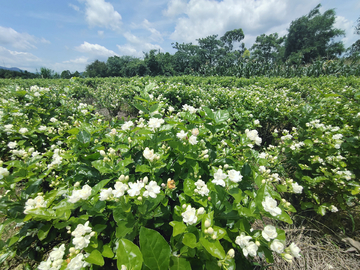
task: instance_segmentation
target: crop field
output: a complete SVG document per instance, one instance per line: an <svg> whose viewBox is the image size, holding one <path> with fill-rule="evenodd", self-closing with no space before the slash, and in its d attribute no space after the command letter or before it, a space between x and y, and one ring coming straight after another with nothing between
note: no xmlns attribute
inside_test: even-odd
<svg viewBox="0 0 360 270"><path fill-rule="evenodd" d="M251 78L182 76L178 77L160 77L51 80L42 79L24 80L0 80L0 269L135 269L186 269L359 269L360 261L360 214L360 77ZM319 237L317 243L312 242L311 235Z"/></svg>

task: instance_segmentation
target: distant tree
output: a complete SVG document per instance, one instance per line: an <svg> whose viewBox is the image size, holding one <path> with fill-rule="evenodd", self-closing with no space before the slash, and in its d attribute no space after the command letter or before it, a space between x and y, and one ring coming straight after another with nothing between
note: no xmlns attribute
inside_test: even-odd
<svg viewBox="0 0 360 270"><path fill-rule="evenodd" d="M64 70L63 72L62 70L61 77L63 79L70 79L72 75L70 71L68 70Z"/></svg>
<svg viewBox="0 0 360 270"><path fill-rule="evenodd" d="M335 11L332 9L325 11L322 15L319 10L322 4L319 4L307 15L301 17L291 22L288 34L285 43L285 58L289 57L293 54L302 55L305 62L309 62L319 57L334 58L345 51L344 45L341 41L337 42L333 41L334 38L345 35L345 31L334 28L335 19L336 19Z"/></svg>
<svg viewBox="0 0 360 270"><path fill-rule="evenodd" d="M81 77L81 74L77 71L75 71L72 75L71 73L71 77Z"/></svg>
<svg viewBox="0 0 360 270"><path fill-rule="evenodd" d="M95 60L94 62L86 66L86 75L89 77L106 77L107 75L107 67L105 62L102 62L98 60Z"/></svg>
<svg viewBox="0 0 360 270"><path fill-rule="evenodd" d="M42 67L40 69L40 73L41 77L46 79L53 78L54 74L54 71L48 68Z"/></svg>
<svg viewBox="0 0 360 270"><path fill-rule="evenodd" d="M148 52L144 53L144 61L149 71L151 76L154 76L163 75L161 63L161 55L159 58L160 52L160 50L156 55L157 50L153 49Z"/></svg>
<svg viewBox="0 0 360 270"><path fill-rule="evenodd" d="M227 31L220 39L224 44L225 49L229 51L232 51L234 47L234 43L237 42L239 42L244 39L245 36L242 29L233 29L235 30Z"/></svg>
<svg viewBox="0 0 360 270"><path fill-rule="evenodd" d="M359 35L360 35L360 16L357 20L357 25L355 27L355 33Z"/></svg>
<svg viewBox="0 0 360 270"><path fill-rule="evenodd" d="M253 58L259 61L272 62L272 63L279 62L283 56L283 49L284 49L283 45L285 38L283 37L279 37L277 33L272 33L274 34L267 35L263 34L257 37L255 42L251 48L252 55L252 59Z"/></svg>
<svg viewBox="0 0 360 270"><path fill-rule="evenodd" d="M356 42L351 45L352 46L348 48L347 51L349 57L353 57L359 55L360 55L360 40L359 38ZM356 34L360 35L360 16L357 20L357 25L355 27L355 34Z"/></svg>

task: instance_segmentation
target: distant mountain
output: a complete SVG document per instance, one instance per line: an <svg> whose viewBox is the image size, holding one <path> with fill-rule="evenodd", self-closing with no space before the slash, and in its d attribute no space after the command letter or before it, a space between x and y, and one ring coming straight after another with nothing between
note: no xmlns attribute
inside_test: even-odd
<svg viewBox="0 0 360 270"><path fill-rule="evenodd" d="M0 69L3 69L13 71L22 72L24 71L16 67L9 68L0 66Z"/></svg>

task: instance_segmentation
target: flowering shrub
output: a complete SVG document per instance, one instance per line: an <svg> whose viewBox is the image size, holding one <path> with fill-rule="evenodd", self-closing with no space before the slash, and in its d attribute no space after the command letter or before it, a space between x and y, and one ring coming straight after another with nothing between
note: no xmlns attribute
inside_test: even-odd
<svg viewBox="0 0 360 270"><path fill-rule="evenodd" d="M264 225L264 229L252 228L254 223L265 218L292 223L289 213L296 211L288 202L284 202L276 189L276 183L269 180L265 166L269 163L253 146L260 146L262 141L255 127L259 122L252 123L247 130L230 130L232 123L229 111L187 106L177 112L160 98L155 98L148 93L155 85L148 85L133 105L141 111L137 120L104 122L99 115L92 113L93 108L84 104L77 105L75 100L68 97L65 90L34 88L29 90L19 89L6 92L12 103L3 101L1 124L2 138L1 187L3 194L0 200L2 213L7 218L2 228L14 222L20 230L6 242L2 243L2 261L16 254L40 261L37 269L76 269L101 267L124 269L163 269L175 268L188 269L235 269L237 265L249 264L252 257L261 256L269 262L273 261L272 252L278 253L289 261L300 253L295 243L287 244L284 231L271 225ZM51 99L61 104L54 109L47 102ZM290 183L287 191L293 192ZM9 113L16 110L17 115Z"/></svg>

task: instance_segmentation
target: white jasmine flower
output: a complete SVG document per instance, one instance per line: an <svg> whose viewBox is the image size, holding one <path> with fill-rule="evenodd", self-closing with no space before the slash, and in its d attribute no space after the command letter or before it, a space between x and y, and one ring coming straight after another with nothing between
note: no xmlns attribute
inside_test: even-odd
<svg viewBox="0 0 360 270"><path fill-rule="evenodd" d="M113 193L113 192L112 188L107 188L109 189L102 189L100 193L99 200L102 201L108 200L109 198Z"/></svg>
<svg viewBox="0 0 360 270"><path fill-rule="evenodd" d="M290 249L291 255L296 258L299 258L300 256L301 249L300 251L300 249L295 243L291 243L289 247Z"/></svg>
<svg viewBox="0 0 360 270"><path fill-rule="evenodd" d="M247 128L245 131L245 133L249 139L255 142L255 144L260 145L262 141L262 140L258 135L258 131L256 130L250 130L250 132Z"/></svg>
<svg viewBox="0 0 360 270"><path fill-rule="evenodd" d="M143 152L143 156L148 160L152 162L155 159L157 159L157 155L155 153L154 155L154 150L152 149L150 150L147 146Z"/></svg>
<svg viewBox="0 0 360 270"><path fill-rule="evenodd" d="M184 130L181 130L180 132L176 134L177 138L181 139L179 140L183 140L187 137L187 133L184 132Z"/></svg>
<svg viewBox="0 0 360 270"><path fill-rule="evenodd" d="M271 225L267 225L266 227L265 225L263 232L262 230L262 235L265 240L270 241L270 239L272 239L276 238L278 234L277 235L276 229L275 227Z"/></svg>
<svg viewBox="0 0 360 270"><path fill-rule="evenodd" d="M265 211L269 212L272 216L276 216L281 214L282 211L281 210L278 206L277 208L277 202L272 197L268 196L266 196L264 201L262 203L263 206Z"/></svg>
<svg viewBox="0 0 360 270"><path fill-rule="evenodd" d="M189 204L186 209L186 211L181 214L183 218L183 222L187 224L188 225L192 225L196 223L197 222L196 209L191 207Z"/></svg>
<svg viewBox="0 0 360 270"><path fill-rule="evenodd" d="M200 215L204 214L205 212L205 211L204 207L200 207L197 211L197 214Z"/></svg>
<svg viewBox="0 0 360 270"><path fill-rule="evenodd" d="M273 241L270 246L270 249L275 252L280 254L283 253L284 249L284 247L283 243L282 243L277 239L273 240Z"/></svg>
<svg viewBox="0 0 360 270"><path fill-rule="evenodd" d="M243 232L238 236L236 238L235 243L241 247L242 248L243 248L249 245L250 241L251 239L252 241L252 237L250 236L246 236L244 232Z"/></svg>
<svg viewBox="0 0 360 270"><path fill-rule="evenodd" d="M228 176L231 181L236 183L241 181L243 177L240 173L240 171L238 171L231 169L233 170L229 170L228 172Z"/></svg>
<svg viewBox="0 0 360 270"><path fill-rule="evenodd" d="M122 130L125 131L130 130L130 128L134 125L132 121L128 121L124 123L121 127Z"/></svg>
<svg viewBox="0 0 360 270"><path fill-rule="evenodd" d="M341 134L336 134L332 136L332 139L337 140L342 139L343 135Z"/></svg>
<svg viewBox="0 0 360 270"><path fill-rule="evenodd" d="M11 124L6 124L8 125L4 125L4 128L6 132L11 131L13 127L13 125Z"/></svg>
<svg viewBox="0 0 360 270"><path fill-rule="evenodd" d="M28 199L25 205L24 213L26 214L30 213L27 211L37 208L41 208L46 207L46 202L43 197L44 196L39 195L34 199Z"/></svg>
<svg viewBox="0 0 360 270"><path fill-rule="evenodd" d="M257 254L258 247L254 242L250 242L249 245L248 245L242 249L244 256L247 257L249 255L253 257L255 257Z"/></svg>
<svg viewBox="0 0 360 270"><path fill-rule="evenodd" d="M0 167L0 180L9 175L9 172L7 168L4 168Z"/></svg>
<svg viewBox="0 0 360 270"><path fill-rule="evenodd" d="M75 237L75 238L80 237L88 233L90 233L92 232L92 228L89 225L89 221L86 221L85 224L78 224L76 228L71 234L71 235Z"/></svg>
<svg viewBox="0 0 360 270"><path fill-rule="evenodd" d="M151 128L159 128L161 125L162 124L164 123L164 120L159 118L150 118L148 122L148 126Z"/></svg>
<svg viewBox="0 0 360 270"><path fill-rule="evenodd" d="M122 196L124 196L126 190L127 192L128 188L128 185L123 183L124 182L116 182L114 188L116 189L112 191L112 192L114 196L114 197L118 198Z"/></svg>
<svg viewBox="0 0 360 270"><path fill-rule="evenodd" d="M16 148L17 144L17 142L10 142L6 145L11 149L12 149Z"/></svg>
<svg viewBox="0 0 360 270"><path fill-rule="evenodd" d="M261 124L260 123L260 121L258 120L254 120L254 124L257 125Z"/></svg>
<svg viewBox="0 0 360 270"><path fill-rule="evenodd" d="M159 195L161 187L157 185L158 184L154 181L150 181L148 185L145 186L146 191L144 192L143 196L146 197L150 196L150 197L154 198L158 197L157 196L158 193Z"/></svg>
<svg viewBox="0 0 360 270"><path fill-rule="evenodd" d="M227 174L223 173L222 169L218 169L216 173L214 175L214 180L212 180L212 183L216 183L214 184L219 185L225 187L225 182L224 180L227 176Z"/></svg>
<svg viewBox="0 0 360 270"><path fill-rule="evenodd" d="M54 123L58 121L55 117L51 117L53 118L50 118L50 122L53 122Z"/></svg>
<svg viewBox="0 0 360 270"><path fill-rule="evenodd" d="M170 106L169 105L168 111L171 113L174 111L174 107Z"/></svg>
<svg viewBox="0 0 360 270"><path fill-rule="evenodd" d="M65 253L65 245L63 244L59 247L57 247L53 248L53 249L49 255L47 261L42 261L38 267L39 270L59 270L61 267L63 260L64 259L62 259Z"/></svg>
<svg viewBox="0 0 360 270"><path fill-rule="evenodd" d="M194 128L194 130L193 128L191 132L193 136L198 136L199 134L199 129L198 128Z"/></svg>
<svg viewBox="0 0 360 270"><path fill-rule="evenodd" d="M299 184L295 182L296 183L292 183L293 192L299 194L301 194L303 190L303 187L299 185Z"/></svg>
<svg viewBox="0 0 360 270"><path fill-rule="evenodd" d="M235 253L234 249L230 249L227 254L230 258L234 258L235 257Z"/></svg>
<svg viewBox="0 0 360 270"><path fill-rule="evenodd" d="M86 235L82 237L75 237L72 241L73 245L74 243L75 249L76 249L80 250L85 248L89 245L91 236L90 235Z"/></svg>
<svg viewBox="0 0 360 270"><path fill-rule="evenodd" d="M84 261L85 257L82 253L79 253L77 256L72 259L68 265L67 264L66 270L81 270L81 269L86 267L90 265L90 264Z"/></svg>
<svg viewBox="0 0 360 270"><path fill-rule="evenodd" d="M69 197L68 201L72 203L75 203L81 199L85 200L88 199L91 194L92 188L88 185L87 184L83 186L81 190L74 190L72 195L70 196Z"/></svg>
<svg viewBox="0 0 360 270"><path fill-rule="evenodd" d="M193 145L196 145L198 143L197 138L196 136L192 135L191 135L189 139L189 143Z"/></svg>
<svg viewBox="0 0 360 270"><path fill-rule="evenodd" d="M139 181L139 179L137 182L133 183L128 183L128 184L130 188L130 189L127 190L127 193L132 197L140 195L140 192L143 187L144 187L144 183Z"/></svg>
<svg viewBox="0 0 360 270"><path fill-rule="evenodd" d="M197 180L199 181L195 182L196 188L194 191L196 193L197 193L202 196L208 196L210 190L208 188L206 184L203 180Z"/></svg>
<svg viewBox="0 0 360 270"><path fill-rule="evenodd" d="M338 212L338 208L336 206L332 205L331 205L329 209L330 209L331 212Z"/></svg>
<svg viewBox="0 0 360 270"><path fill-rule="evenodd" d="M28 129L26 128L20 128L19 131L19 133L24 134L28 132Z"/></svg>
<svg viewBox="0 0 360 270"><path fill-rule="evenodd" d="M48 129L47 128L46 126L42 126L42 125L38 128L40 131L44 131Z"/></svg>

